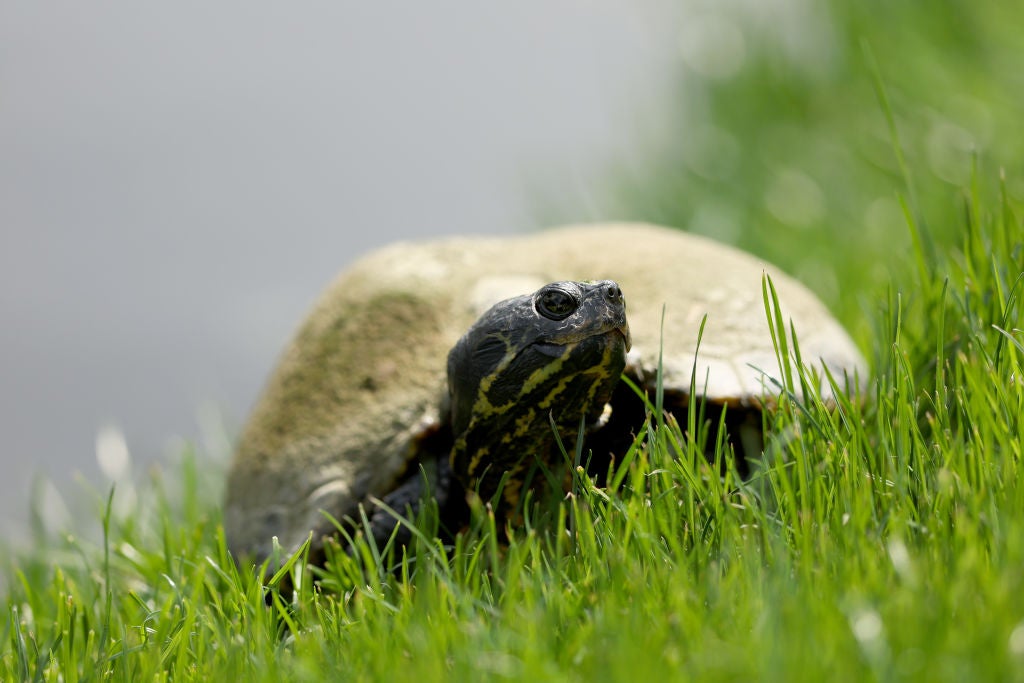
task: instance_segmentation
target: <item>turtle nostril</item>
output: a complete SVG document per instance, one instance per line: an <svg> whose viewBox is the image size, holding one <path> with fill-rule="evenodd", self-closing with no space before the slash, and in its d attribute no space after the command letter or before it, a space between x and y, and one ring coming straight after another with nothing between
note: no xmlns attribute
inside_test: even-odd
<svg viewBox="0 0 1024 683"><path fill-rule="evenodd" d="M605 296L608 301L614 303L621 301L623 297L622 292L617 283L609 281L605 287Z"/></svg>

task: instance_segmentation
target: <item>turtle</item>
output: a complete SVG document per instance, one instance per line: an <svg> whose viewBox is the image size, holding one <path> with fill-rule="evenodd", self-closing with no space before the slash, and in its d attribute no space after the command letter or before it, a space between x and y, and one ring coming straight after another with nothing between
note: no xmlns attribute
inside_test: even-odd
<svg viewBox="0 0 1024 683"><path fill-rule="evenodd" d="M742 474L763 449L761 413L779 393L770 375L779 365L764 307L763 277L770 276L784 315L798 335L803 359L812 359L826 395L836 377L851 391L866 377L866 363L848 333L809 289L766 261L731 246L674 228L643 223L593 223L562 226L519 235L450 237L392 243L358 258L327 287L285 350L242 429L228 470L224 508L225 534L233 556L259 562L271 557L276 539L281 551L295 551L312 535L310 558L321 560L326 542L338 533L335 520L360 520L360 505L376 541L385 542L397 528L393 510L414 512L427 495L435 498L442 515L465 516L469 495L491 502L511 524L532 462L558 470L565 466L555 438L572 443L583 432L586 452L605 464L626 451L647 415L641 392L652 392L660 379L665 411L680 413L694 400L702 400L712 425L719 423L711 412L725 409L725 425Z"/></svg>

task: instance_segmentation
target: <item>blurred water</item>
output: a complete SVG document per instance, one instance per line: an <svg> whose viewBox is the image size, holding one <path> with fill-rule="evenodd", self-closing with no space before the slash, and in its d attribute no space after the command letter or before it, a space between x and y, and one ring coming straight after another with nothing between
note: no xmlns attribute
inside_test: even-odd
<svg viewBox="0 0 1024 683"><path fill-rule="evenodd" d="M483 3L319 3L306 6L184 2L155 5L122 1L72 4L6 3L0 6L0 435L0 534L17 537L25 527L29 481L43 472L65 491L74 472L99 483L125 469L125 447L138 465L163 455L180 439L202 439L201 423L225 424L229 436L244 416L290 331L336 269L372 246L395 239L458 232L508 232L536 227L529 192L539 187L591 219L608 159L621 155L642 134L676 46L663 34L662 9L653 2L529 0L493 8ZM215 437L212 451L228 448Z"/></svg>

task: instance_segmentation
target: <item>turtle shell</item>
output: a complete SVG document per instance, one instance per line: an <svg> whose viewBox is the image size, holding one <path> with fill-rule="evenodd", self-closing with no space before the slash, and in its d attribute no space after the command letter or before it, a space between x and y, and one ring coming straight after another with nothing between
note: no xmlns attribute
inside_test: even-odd
<svg viewBox="0 0 1024 683"><path fill-rule="evenodd" d="M716 402L757 407L777 393L764 374L778 376L778 363L764 310L762 276L771 275L785 319L794 325L804 361L826 367L835 378L866 376L866 363L844 330L810 290L761 259L712 240L667 228L643 224L574 225L511 237L463 237L393 244L362 257L341 274L322 295L285 352L243 430L229 471L225 512L226 533L233 553L263 558L269 555L274 535L285 550L299 547L312 531L328 532L323 510L338 518L353 514L361 501L387 493L421 451L424 436L443 424L447 353L481 313L497 301L530 292L554 280L616 280L624 293L632 342L627 371L642 382L654 382L661 350L664 388L680 396L699 395ZM707 319L697 355L698 330L706 314Z"/></svg>

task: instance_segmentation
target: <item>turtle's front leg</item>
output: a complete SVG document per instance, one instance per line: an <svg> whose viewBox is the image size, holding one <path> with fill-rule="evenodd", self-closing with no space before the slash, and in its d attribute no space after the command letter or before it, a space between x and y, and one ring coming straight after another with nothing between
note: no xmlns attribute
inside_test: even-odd
<svg viewBox="0 0 1024 683"><path fill-rule="evenodd" d="M448 530L444 528L447 522L455 518L451 513L455 507L465 501L453 500L462 496L452 495L454 481L451 468L447 457L435 457L417 464L400 484L379 499L370 499L365 505L368 515L368 532L379 549L384 547L394 534L397 546L408 545L412 539L412 533L407 524L395 516L400 515L410 523L415 523L426 500L432 499L436 501L441 524L440 537L451 536L456 530ZM435 536L433 530L427 530L427 537Z"/></svg>

